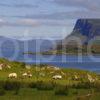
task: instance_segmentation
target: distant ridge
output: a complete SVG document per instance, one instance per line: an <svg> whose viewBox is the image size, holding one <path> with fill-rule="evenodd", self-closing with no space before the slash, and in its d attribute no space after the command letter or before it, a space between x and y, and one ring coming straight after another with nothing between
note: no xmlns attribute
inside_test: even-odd
<svg viewBox="0 0 100 100"><path fill-rule="evenodd" d="M38 39L24 40L23 41L21 40L13 39L8 37L0 36L0 56L1 58L3 54L3 57L9 57L13 55L13 53L14 55L16 51L18 57L19 56L23 55L24 52L28 52L26 53L31 52L31 53L38 52L43 52L44 50L44 52L53 48L54 46L55 45L51 43L55 42L55 40L42 39Z"/></svg>

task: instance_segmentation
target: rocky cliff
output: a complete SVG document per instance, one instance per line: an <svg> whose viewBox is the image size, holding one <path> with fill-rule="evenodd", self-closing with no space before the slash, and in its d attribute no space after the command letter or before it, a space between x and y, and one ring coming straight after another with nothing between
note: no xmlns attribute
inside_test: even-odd
<svg viewBox="0 0 100 100"><path fill-rule="evenodd" d="M65 41L68 37L73 36L75 36L80 38L82 40L83 44L89 43L88 42L92 39L93 39L98 36L100 36L100 19L78 19L72 32L69 36L65 38Z"/></svg>

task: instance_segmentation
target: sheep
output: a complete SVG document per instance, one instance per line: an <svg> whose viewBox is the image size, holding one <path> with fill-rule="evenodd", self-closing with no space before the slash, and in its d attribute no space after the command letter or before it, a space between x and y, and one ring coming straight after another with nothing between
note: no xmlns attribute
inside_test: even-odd
<svg viewBox="0 0 100 100"><path fill-rule="evenodd" d="M45 67L43 67L42 66L41 71L44 71L45 69Z"/></svg>
<svg viewBox="0 0 100 100"><path fill-rule="evenodd" d="M91 83L95 81L95 79L93 79L91 75L87 74L88 79L90 82Z"/></svg>
<svg viewBox="0 0 100 100"><path fill-rule="evenodd" d="M61 69L58 67L54 67L54 70L59 71Z"/></svg>
<svg viewBox="0 0 100 100"><path fill-rule="evenodd" d="M24 77L30 77L28 78L32 77L32 75L29 70L27 74L26 72L21 75Z"/></svg>
<svg viewBox="0 0 100 100"><path fill-rule="evenodd" d="M1 65L0 68L1 71L3 69Z"/></svg>
<svg viewBox="0 0 100 100"><path fill-rule="evenodd" d="M75 80L79 80L79 77L76 75L74 75Z"/></svg>
<svg viewBox="0 0 100 100"><path fill-rule="evenodd" d="M28 74L28 77L31 78L32 76L32 74Z"/></svg>
<svg viewBox="0 0 100 100"><path fill-rule="evenodd" d="M15 73L10 73L8 76L8 78L17 78L17 74Z"/></svg>
<svg viewBox="0 0 100 100"><path fill-rule="evenodd" d="M4 69L3 68L3 64L0 64L0 70Z"/></svg>
<svg viewBox="0 0 100 100"><path fill-rule="evenodd" d="M51 78L55 79L62 79L62 76L60 75L56 75Z"/></svg>
<svg viewBox="0 0 100 100"><path fill-rule="evenodd" d="M45 76L45 73L40 73L39 75L43 77Z"/></svg>
<svg viewBox="0 0 100 100"><path fill-rule="evenodd" d="M8 65L7 68L11 69L11 66Z"/></svg>
<svg viewBox="0 0 100 100"><path fill-rule="evenodd" d="M27 73L23 73L22 76L25 77L29 75Z"/></svg>
<svg viewBox="0 0 100 100"><path fill-rule="evenodd" d="M41 70L39 67L38 67L35 68L37 73L38 72Z"/></svg>
<svg viewBox="0 0 100 100"><path fill-rule="evenodd" d="M51 71L50 74L54 74L55 72L56 71Z"/></svg>
<svg viewBox="0 0 100 100"><path fill-rule="evenodd" d="M61 73L62 75L66 76L66 75L62 70Z"/></svg>
<svg viewBox="0 0 100 100"><path fill-rule="evenodd" d="M25 65L26 69L31 69L31 66L27 65L26 66Z"/></svg>

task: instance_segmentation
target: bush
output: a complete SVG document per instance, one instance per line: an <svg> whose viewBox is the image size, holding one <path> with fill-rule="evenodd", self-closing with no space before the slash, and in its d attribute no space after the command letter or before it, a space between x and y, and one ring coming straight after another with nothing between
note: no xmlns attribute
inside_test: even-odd
<svg viewBox="0 0 100 100"><path fill-rule="evenodd" d="M16 81L6 81L4 85L4 89L7 90L13 90L21 88L20 87L20 82Z"/></svg>
<svg viewBox="0 0 100 100"><path fill-rule="evenodd" d="M87 89L91 89L89 88L93 87L93 84L89 82L79 82L81 83L77 83L79 84L72 86L78 89L83 89L81 88Z"/></svg>
<svg viewBox="0 0 100 100"><path fill-rule="evenodd" d="M94 84L95 92L100 92L100 83L99 82L95 82Z"/></svg>
<svg viewBox="0 0 100 100"><path fill-rule="evenodd" d="M39 90L53 90L54 86L53 88L53 84L48 82L49 83L46 83L42 81L38 81L36 84L36 88Z"/></svg>
<svg viewBox="0 0 100 100"><path fill-rule="evenodd" d="M68 95L69 94L69 90L67 86L62 86L60 85L56 87L55 90L55 95Z"/></svg>
<svg viewBox="0 0 100 100"><path fill-rule="evenodd" d="M5 82L4 81L0 81L0 88L1 90L4 86Z"/></svg>
<svg viewBox="0 0 100 100"><path fill-rule="evenodd" d="M72 91L73 96L74 95L78 95L78 91L77 90L73 90L75 91Z"/></svg>
<svg viewBox="0 0 100 100"><path fill-rule="evenodd" d="M30 84L29 82L29 86L28 84L29 88L36 88L36 82L31 82Z"/></svg>
<svg viewBox="0 0 100 100"><path fill-rule="evenodd" d="M15 94L18 94L19 91L21 86L20 82L16 81L6 81L4 85L4 89L7 90L11 90L15 91Z"/></svg>
<svg viewBox="0 0 100 100"><path fill-rule="evenodd" d="M5 91L2 87L0 90L0 96L6 95L5 94L6 92Z"/></svg>

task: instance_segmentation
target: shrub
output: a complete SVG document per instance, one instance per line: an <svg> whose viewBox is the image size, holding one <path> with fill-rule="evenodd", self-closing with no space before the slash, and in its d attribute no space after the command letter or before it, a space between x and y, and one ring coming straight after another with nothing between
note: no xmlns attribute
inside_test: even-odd
<svg viewBox="0 0 100 100"><path fill-rule="evenodd" d="M95 82L94 84L95 92L100 92L100 83L99 82Z"/></svg>
<svg viewBox="0 0 100 100"><path fill-rule="evenodd" d="M14 90L20 88L20 82L16 81L6 81L4 85L4 89L7 90Z"/></svg>
<svg viewBox="0 0 100 100"><path fill-rule="evenodd" d="M91 89L89 88L93 87L93 84L89 82L79 82L81 83L77 83L79 84L72 86L78 89L83 89L81 88L87 89Z"/></svg>
<svg viewBox="0 0 100 100"><path fill-rule="evenodd" d="M7 90L14 90L16 95L17 94L18 94L19 91L21 86L20 82L16 81L6 81L4 85L4 89Z"/></svg>
<svg viewBox="0 0 100 100"><path fill-rule="evenodd" d="M55 87L55 95L68 95L69 94L69 90L67 86L63 86L59 85L60 86Z"/></svg>
<svg viewBox="0 0 100 100"><path fill-rule="evenodd" d="M0 81L0 89L4 87L5 82L4 81Z"/></svg>
<svg viewBox="0 0 100 100"><path fill-rule="evenodd" d="M28 84L29 88L36 88L36 82L31 82L30 84L29 82L29 86Z"/></svg>
<svg viewBox="0 0 100 100"><path fill-rule="evenodd" d="M78 91L77 90L73 90L75 91L72 91L73 96L74 95L78 95Z"/></svg>
<svg viewBox="0 0 100 100"><path fill-rule="evenodd" d="M52 90L54 88L52 83L48 83L50 82L46 83L48 82L38 81L36 86L38 90Z"/></svg>
<svg viewBox="0 0 100 100"><path fill-rule="evenodd" d="M2 87L0 90L0 96L6 95L5 94L6 92L5 91Z"/></svg>

